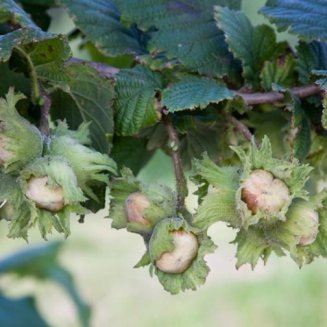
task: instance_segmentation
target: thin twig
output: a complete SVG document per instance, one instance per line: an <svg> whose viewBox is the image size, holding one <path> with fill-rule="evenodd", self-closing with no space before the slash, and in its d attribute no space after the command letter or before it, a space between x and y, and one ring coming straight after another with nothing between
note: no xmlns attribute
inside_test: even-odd
<svg viewBox="0 0 327 327"><path fill-rule="evenodd" d="M102 63L85 60L84 60L77 58L71 58L66 62L70 63L75 64L75 63L87 65L92 67L96 70L97 70L100 75L107 78L111 78L116 75L119 71L119 69Z"/></svg>
<svg viewBox="0 0 327 327"><path fill-rule="evenodd" d="M247 93L238 91L234 93L241 97L242 97L244 101L247 105L251 105L266 104L280 102L284 100L285 96L283 93L276 92L254 93ZM319 86L314 84L310 84L312 85L307 85L290 89L290 92L294 95L300 98L305 98L314 95L319 95L322 91Z"/></svg>
<svg viewBox="0 0 327 327"><path fill-rule="evenodd" d="M228 119L233 126L244 136L244 138L250 142L254 142L253 141L257 144L256 140L255 140L254 136L246 125L231 115L230 116L229 114Z"/></svg>
<svg viewBox="0 0 327 327"><path fill-rule="evenodd" d="M185 205L185 198L188 194L187 183L184 173L182 161L180 153L180 143L178 133L174 127L170 116L163 114L162 121L163 121L168 135L169 141L169 146L171 157L173 162L176 181L177 199L177 208L179 212L184 210Z"/></svg>
<svg viewBox="0 0 327 327"><path fill-rule="evenodd" d="M39 128L42 134L46 136L48 136L50 131L49 130L49 119L51 104L51 99L47 92L42 88L41 87L41 91L42 101L43 103L41 109L41 115L40 119Z"/></svg>

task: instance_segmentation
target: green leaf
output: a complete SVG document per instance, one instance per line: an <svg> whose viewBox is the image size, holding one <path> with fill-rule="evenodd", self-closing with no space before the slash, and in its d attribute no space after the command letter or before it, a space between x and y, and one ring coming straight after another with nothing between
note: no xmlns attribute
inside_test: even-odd
<svg viewBox="0 0 327 327"><path fill-rule="evenodd" d="M0 63L0 97L4 97L4 96L8 91L10 87L14 86L16 91L23 93L26 95L30 94L31 88L30 81L29 79L25 77L23 73L18 73L13 70L10 69L8 63Z"/></svg>
<svg viewBox="0 0 327 327"><path fill-rule="evenodd" d="M292 145L295 157L302 161L305 159L309 152L311 147L311 124L309 119L307 115L302 107L301 102L297 99L293 99L293 124L292 128L294 129L295 133L292 141L293 143Z"/></svg>
<svg viewBox="0 0 327 327"><path fill-rule="evenodd" d="M316 239L314 243L311 245L309 250L314 254L312 255L318 256L320 255L326 258L327 258L327 217L326 202L325 200L324 206L318 211L319 215L319 231Z"/></svg>
<svg viewBox="0 0 327 327"><path fill-rule="evenodd" d="M42 279L46 278L47 274L47 269L53 265L57 265L57 258L59 254L61 247L64 244L61 242L50 242L40 245L30 246L0 259L0 274L8 273L13 272L23 277L27 276L31 276Z"/></svg>
<svg viewBox="0 0 327 327"><path fill-rule="evenodd" d="M274 30L270 27L266 25L262 25L255 27L253 27L249 19L241 12L228 9L229 8L215 7L215 17L218 27L224 31L226 40L235 57L241 60L243 65L243 74L246 81L255 87L258 87L259 83L259 75L265 61L269 61L274 58L280 49L280 44L277 44Z"/></svg>
<svg viewBox="0 0 327 327"><path fill-rule="evenodd" d="M17 110L17 103L26 97L20 93L15 93L11 87L5 97L6 98L0 98L0 125L2 145L1 146L3 154L2 155L1 165L2 171L12 174L19 174L19 170L35 159L42 155L43 149L43 138L39 130L33 125L19 114Z"/></svg>
<svg viewBox="0 0 327 327"><path fill-rule="evenodd" d="M204 152L208 153L209 157L213 159L217 159L221 153L218 153L220 149L220 142L222 141L220 131L215 124L210 123L200 122L195 120L194 126L188 128L185 134L181 137L180 144L180 151L184 167L185 168L190 168L192 160L196 158L200 158Z"/></svg>
<svg viewBox="0 0 327 327"><path fill-rule="evenodd" d="M42 33L42 30L35 25L35 24L31 19L29 15L13 0L2 0L0 6L0 17L6 17L6 21L7 20L13 19L13 23L14 23L22 27L26 27L29 28L34 29L40 33Z"/></svg>
<svg viewBox="0 0 327 327"><path fill-rule="evenodd" d="M8 33L4 35L0 35L0 61L7 61L10 57L12 52L15 47L19 47L28 44L33 43L37 43L41 41L57 39L63 41L63 37L61 37L55 34L42 31L31 19L29 15L13 0L2 0L0 7L0 17L6 17L5 21L8 20L20 27L12 32Z"/></svg>
<svg viewBox="0 0 327 327"><path fill-rule="evenodd" d="M314 74L322 77L320 79L316 81L316 85L317 83L322 89L327 90L327 70L316 70L318 71L313 71Z"/></svg>
<svg viewBox="0 0 327 327"><path fill-rule="evenodd" d="M189 76L176 83L171 85L162 92L162 104L167 107L170 112L173 112L198 108L203 109L211 103L218 103L224 100L233 98L233 93L223 85L213 80Z"/></svg>
<svg viewBox="0 0 327 327"><path fill-rule="evenodd" d="M194 160L193 165L193 176L195 181L209 184L207 195L203 197L201 204L192 219L192 225L203 230L207 228L214 223L220 221L224 221L236 226L240 226L240 219L236 209L236 194L239 184L239 178L238 169L234 167L219 167L205 154L202 160Z"/></svg>
<svg viewBox="0 0 327 327"><path fill-rule="evenodd" d="M295 63L293 56L289 55L284 57L281 57L274 61L266 61L262 70L261 75L261 85L265 91L272 91L273 85L277 85L284 88L288 88L294 85L296 80L294 71Z"/></svg>
<svg viewBox="0 0 327 327"><path fill-rule="evenodd" d="M40 314L35 306L35 302L34 298L30 297L25 297L14 299L10 299L4 296L0 296L0 326L21 327L31 326L44 327L50 327Z"/></svg>
<svg viewBox="0 0 327 327"><path fill-rule="evenodd" d="M113 133L113 112L112 105L114 93L113 87L110 81L100 76L96 70L90 66L77 64L69 64L60 68L50 65L46 67L42 66L37 68L38 75L41 80L48 83L52 87L53 93L51 94L52 100L52 106L51 115L53 119L57 119L66 120L71 129L77 129L82 122L90 122L90 132L93 146L97 150L104 153L108 153L111 147L110 143Z"/></svg>
<svg viewBox="0 0 327 327"><path fill-rule="evenodd" d="M60 63L68 59L71 55L71 51L66 38L60 34L58 37L49 40L41 41L36 43L32 43L25 45L21 48L25 53L33 64L37 74L39 70L40 71L45 70L48 66L53 67L59 67L59 63Z"/></svg>
<svg viewBox="0 0 327 327"><path fill-rule="evenodd" d="M137 134L142 128L151 126L160 120L160 112L156 102L155 93L163 87L163 83L160 75L143 66L138 66L134 68L122 70L116 75L116 87L117 99L115 105L115 112L116 134L125 136Z"/></svg>
<svg viewBox="0 0 327 327"><path fill-rule="evenodd" d="M139 54L145 52L139 40L137 32L135 28L127 28L122 24L120 14L114 3L116 1L108 0L110 1L96 0L91 1L85 0L59 0L68 10L69 15L71 16L76 25L86 36L86 40L93 43L105 54L111 56L116 56L124 54Z"/></svg>
<svg viewBox="0 0 327 327"><path fill-rule="evenodd" d="M43 280L48 279L53 280L63 287L73 300L77 308L82 325L85 327L89 325L90 314L90 310L88 306L80 296L77 290L72 277L58 262L58 256L63 242L53 242L50 243L28 247L4 258L0 260L0 274L13 273L21 277L32 277ZM24 325L17 325L20 326L40 326L37 324L28 324L26 321ZM2 305L0 305L0 322L1 320L1 313Z"/></svg>
<svg viewBox="0 0 327 327"><path fill-rule="evenodd" d="M301 41L297 47L297 65L296 69L299 74L299 78L300 82L304 84L312 82L312 70L322 70L327 69L327 44L319 42L314 41L310 43L306 43Z"/></svg>
<svg viewBox="0 0 327 327"><path fill-rule="evenodd" d="M219 4L223 6L229 6L232 8L240 8L240 0L235 0L231 1L223 0L188 1L182 0L142 0L138 1L128 0L116 0L117 6L121 11L124 19L132 23L135 22L141 29L146 30L154 26L156 30L152 32L152 38L149 42L150 50L155 53L162 50L169 58L177 58L183 65L192 70L211 76L220 76L227 75L232 70L234 70L232 58L229 53L223 38L223 33L217 29L213 17L213 6Z"/></svg>
<svg viewBox="0 0 327 327"><path fill-rule="evenodd" d="M20 0L20 3L27 4L39 5L46 6L55 6L56 2L56 0Z"/></svg>
<svg viewBox="0 0 327 327"><path fill-rule="evenodd" d="M14 49L27 67L26 71L28 71L31 79L32 91L32 102L35 104L40 104L41 94L36 67L41 66L45 69L49 64L57 67L58 63L67 59L70 55L70 49L66 39L63 35L59 35L44 32L37 26L34 23L26 12L12 0L5 0L3 4L0 5L0 15L2 10L8 14L11 21L22 27L8 33L0 36L0 61L8 61Z"/></svg>
<svg viewBox="0 0 327 327"><path fill-rule="evenodd" d="M82 125L75 131L68 131L64 134L59 123L59 134L55 128L52 132L52 135L50 143L48 147L48 154L65 158L73 169L77 179L78 184L85 194L87 194L89 198L93 198L95 201L99 199L92 189L92 185L101 183L108 184L109 180L109 174L117 174L117 169L116 164L108 155L96 151L82 144L76 138L78 134L84 134L83 139L87 134L87 139L89 139L89 133L88 126ZM75 132L75 137L73 136Z"/></svg>
<svg viewBox="0 0 327 327"><path fill-rule="evenodd" d="M144 255L142 257L137 263L134 267L134 268L138 268L146 266L150 264L151 263L151 259L148 251L146 251Z"/></svg>
<svg viewBox="0 0 327 327"><path fill-rule="evenodd" d="M289 128L289 116L283 112L274 108L273 110L268 112L260 111L252 111L248 113L248 118L246 121L246 125L254 129L256 139L262 139L266 135L268 136L271 142L274 156L281 159L288 157L289 153L289 149L288 145L284 142Z"/></svg>
<svg viewBox="0 0 327 327"><path fill-rule="evenodd" d="M33 39L37 41L38 42L45 39L44 38L43 36L39 37L36 39L34 39L34 33L32 30L26 29L19 29L4 35L0 35L0 62L3 61L3 62L8 61L11 55L14 48L23 44L27 44L32 42Z"/></svg>
<svg viewBox="0 0 327 327"><path fill-rule="evenodd" d="M154 152L148 150L146 146L147 142L145 139L130 137L124 137L114 136L113 149L111 155L114 160L118 165L118 169L122 169L124 165L125 166L131 169L134 175L137 175L139 172L146 164L151 158ZM133 155L130 154L133 153Z"/></svg>
<svg viewBox="0 0 327 327"><path fill-rule="evenodd" d="M34 23L42 29L42 30L47 31L49 28L51 22L51 18L48 12L48 11L51 7L55 6L55 0L47 0L43 1L39 0L20 0L20 2L23 8L30 16Z"/></svg>
<svg viewBox="0 0 327 327"><path fill-rule="evenodd" d="M236 255L237 259L237 263L236 265L237 269L243 265L248 263L251 264L252 269L255 267L260 257L264 256L265 252L269 247L269 243L265 241L264 237L262 237L261 232L252 228L247 229L249 230L240 230L237 235L236 239L232 242L237 244L237 253Z"/></svg>
<svg viewBox="0 0 327 327"><path fill-rule="evenodd" d="M326 23L327 19L327 2L324 0L268 0L266 6L259 11L266 16L282 30L286 30L288 27L290 32L298 35L307 40L318 40L327 41L327 35Z"/></svg>

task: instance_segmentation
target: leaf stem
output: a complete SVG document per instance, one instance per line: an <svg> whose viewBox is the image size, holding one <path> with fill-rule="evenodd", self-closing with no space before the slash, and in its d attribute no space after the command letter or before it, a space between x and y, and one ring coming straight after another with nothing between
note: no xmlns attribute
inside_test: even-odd
<svg viewBox="0 0 327 327"><path fill-rule="evenodd" d="M38 80L36 71L33 63L31 59L27 53L20 47L16 46L15 49L21 56L25 58L27 63L29 67L30 75L32 82L32 99L33 103L37 103L39 101L40 97L41 94Z"/></svg>
<svg viewBox="0 0 327 327"><path fill-rule="evenodd" d="M185 199L188 193L187 182L184 173L182 161L180 154L180 142L178 134L176 130L173 125L171 117L168 113L168 115L163 114L162 119L166 129L168 136L169 140L169 144L170 154L173 162L176 182L177 200L177 211L182 212L185 206Z"/></svg>
<svg viewBox="0 0 327 327"><path fill-rule="evenodd" d="M52 104L51 99L48 93L43 89L41 89L42 99L43 104L42 104L40 121L39 126L39 128L42 134L46 136L49 136L50 132L49 123L49 119L51 104Z"/></svg>
<svg viewBox="0 0 327 327"><path fill-rule="evenodd" d="M244 137L244 138L250 142L253 142L253 140L256 145L257 143L255 139L254 136L246 125L231 115L228 116L228 120Z"/></svg>

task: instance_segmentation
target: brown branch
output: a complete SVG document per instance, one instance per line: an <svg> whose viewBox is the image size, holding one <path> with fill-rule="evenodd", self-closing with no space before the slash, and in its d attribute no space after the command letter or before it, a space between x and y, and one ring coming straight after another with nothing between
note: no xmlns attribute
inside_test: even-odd
<svg viewBox="0 0 327 327"><path fill-rule="evenodd" d="M256 145L257 143L255 140L254 136L246 125L231 115L230 116L229 114L228 119L233 126L244 136L244 138L250 142L255 142Z"/></svg>
<svg viewBox="0 0 327 327"><path fill-rule="evenodd" d="M277 92L255 93L247 93L239 91L234 92L239 96L243 98L243 99L247 105L251 105L266 104L280 102L284 100L285 94ZM304 98L321 93L322 91L319 86L313 84L299 87L295 87L289 90L292 94L300 98Z"/></svg>
<svg viewBox="0 0 327 327"><path fill-rule="evenodd" d="M90 66L96 70L97 70L100 75L107 78L111 78L115 76L119 71L119 68L113 67L102 63L85 60L84 60L77 58L73 58L75 57L71 58L66 62L70 63L75 64L75 63L82 64Z"/></svg>
<svg viewBox="0 0 327 327"><path fill-rule="evenodd" d="M185 205L185 198L188 194L187 183L183 170L183 166L180 154L180 143L178 134L174 127L170 116L163 113L162 120L166 129L168 136L169 140L169 144L170 154L173 162L176 182L177 200L177 208L179 212L184 210Z"/></svg>
<svg viewBox="0 0 327 327"><path fill-rule="evenodd" d="M50 131L49 124L49 119L51 104L51 98L43 88L41 88L41 96L42 100L41 115L40 119L39 128L41 132L43 135L48 136Z"/></svg>
<svg viewBox="0 0 327 327"><path fill-rule="evenodd" d="M236 91L232 90L235 94L243 98L243 99L247 105L254 105L274 103L283 101L285 97L284 93L274 92L262 92L252 93L241 91ZM114 77L119 71L119 69L105 64L76 58L70 58L67 63L79 63L91 66L99 72L99 74L105 77L110 78ZM303 86L291 88L290 91L292 94L300 98L305 98L314 95L319 95L322 91L320 87L314 84L313 84Z"/></svg>

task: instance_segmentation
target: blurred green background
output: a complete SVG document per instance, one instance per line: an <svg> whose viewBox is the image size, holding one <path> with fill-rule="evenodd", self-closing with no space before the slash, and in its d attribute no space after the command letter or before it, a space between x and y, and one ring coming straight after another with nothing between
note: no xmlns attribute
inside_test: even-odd
<svg viewBox="0 0 327 327"><path fill-rule="evenodd" d="M144 252L144 244L139 236L127 232L110 229L110 219L102 219L108 213L104 211L96 215L87 216L84 224L80 224L72 217L72 234L65 244L61 257L62 265L72 272L82 295L92 307L92 327L100 327L115 326L120 327L139 326L177 327L229 326L255 327L284 326L327 326L327 311L325 307L327 300L327 285L326 262L319 260L299 270L290 258L271 258L266 266L261 263L252 271L250 267L243 267L239 270L235 270L234 246L228 243L234 239L234 232L221 224L217 224L210 229L209 233L219 248L215 253L207 257L211 271L206 284L197 291L172 296L164 291L156 278L151 278L146 268L140 269L132 268ZM0 279L0 289L6 289L9 296L17 296L31 293L36 295L38 308L53 327L74 327L79 325L74 306L64 291L51 283L38 283L32 280L16 280L11 275ZM172 167L169 158L162 153L158 153L141 173L140 178L145 181L158 181L173 184ZM6 223L1 221L0 228L2 243L0 250L1 256L27 245L23 240L8 240ZM56 18L50 29L56 32L68 32L73 26L64 11L53 10L52 15ZM265 3L261 0L243 0L243 7L254 23L261 23L264 19L256 14L257 9ZM30 234L30 243L42 242L37 230ZM75 40L74 51L76 56L87 58L87 53L77 49ZM194 206L195 198L190 196L187 203L190 207ZM290 38L284 32L281 38Z"/></svg>

